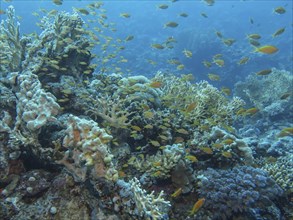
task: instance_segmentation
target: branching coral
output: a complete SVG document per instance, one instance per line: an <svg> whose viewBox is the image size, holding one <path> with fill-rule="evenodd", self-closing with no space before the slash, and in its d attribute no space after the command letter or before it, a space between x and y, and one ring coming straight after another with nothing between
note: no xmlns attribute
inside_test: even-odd
<svg viewBox="0 0 293 220"><path fill-rule="evenodd" d="M139 216L144 218L145 219L152 219L157 220L164 219L164 216L168 214L167 213L169 206L171 206L169 201L164 200L163 196L164 192L162 190L157 197L155 197L154 192L154 191L149 194L143 189L141 188L141 184L137 178L133 178L135 179L130 180L131 187L130 189L133 193L133 198L135 202L137 211Z"/></svg>
<svg viewBox="0 0 293 220"><path fill-rule="evenodd" d="M163 153L157 152L156 156L155 154L151 156L147 155L146 158L140 159L136 158L133 162L129 163L131 164L137 169L142 172L144 172L152 177L157 178L165 179L169 177L170 177L172 169L177 165L179 161L183 156L184 152L184 148L179 144L175 144L173 145L169 145L165 146L165 149L161 152Z"/></svg>
<svg viewBox="0 0 293 220"><path fill-rule="evenodd" d="M155 76L155 80L162 82L163 85L162 90L162 100L164 105L172 109L175 109L179 111L184 115L185 119L191 121L195 121L205 119L211 119L217 123L225 123L230 124L230 120L234 115L239 108L245 104L239 97L234 97L232 101L229 101L219 90L208 83L209 82L204 81L194 84L190 83L189 81L184 78L180 78L175 76L167 76L160 72Z"/></svg>
<svg viewBox="0 0 293 220"><path fill-rule="evenodd" d="M6 20L2 20L0 28L1 35L0 38L0 65L0 72L9 72L18 70L22 60L24 59L24 49L21 42L20 32L19 27L20 25L15 15L15 11L13 7L14 6L9 6L6 12L7 14L7 18Z"/></svg>
<svg viewBox="0 0 293 220"><path fill-rule="evenodd" d="M82 28L83 22L77 13L71 14L63 12L57 14L53 21L48 17L44 17L41 22L41 27L44 31L34 41L28 44L28 52L22 66L27 67L29 63L36 63L33 67L34 71L43 74L55 72L55 77L59 77L56 72L62 72L63 74L72 75L78 78L85 71L88 75L94 70L89 67L90 60L92 59L89 49L92 48L89 39L85 37L86 31Z"/></svg>
<svg viewBox="0 0 293 220"><path fill-rule="evenodd" d="M0 47L1 52L0 56L1 60L1 64L0 71L5 73L29 69L35 74L42 76L50 73L52 78L57 78L60 71L64 74L76 76L80 77L81 74L85 72L88 75L92 73L94 68L89 65L92 58L91 54L89 51L93 46L85 35L87 35L86 31L82 28L83 22L77 13L71 14L63 12L58 13L53 22L49 17L43 17L40 27L44 30L39 36L35 35L25 36L20 36L19 24L16 19L14 8L10 6L7 11L7 19L2 21L0 26L1 34L0 38L1 42Z"/></svg>
<svg viewBox="0 0 293 220"><path fill-rule="evenodd" d="M267 163L261 168L265 170L269 173L269 174L285 191L289 193L293 193L293 171L292 173L293 167L293 155L291 154L287 154L289 155L280 158L274 163Z"/></svg>
<svg viewBox="0 0 293 220"><path fill-rule="evenodd" d="M132 113L124 109L125 105L124 107L125 100L118 97L110 96L105 95L104 97L98 97L93 100L94 104L94 106L89 108L86 112L86 114L91 114L89 115L96 117L94 118L100 117L112 126L116 128L125 128L131 125L131 119L128 117L134 113Z"/></svg>

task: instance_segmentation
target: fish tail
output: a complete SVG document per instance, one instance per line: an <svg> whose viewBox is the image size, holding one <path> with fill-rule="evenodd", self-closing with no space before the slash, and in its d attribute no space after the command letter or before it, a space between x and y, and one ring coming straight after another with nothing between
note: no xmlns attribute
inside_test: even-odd
<svg viewBox="0 0 293 220"><path fill-rule="evenodd" d="M254 53L259 52L259 48L254 46L253 47L254 50L249 53Z"/></svg>

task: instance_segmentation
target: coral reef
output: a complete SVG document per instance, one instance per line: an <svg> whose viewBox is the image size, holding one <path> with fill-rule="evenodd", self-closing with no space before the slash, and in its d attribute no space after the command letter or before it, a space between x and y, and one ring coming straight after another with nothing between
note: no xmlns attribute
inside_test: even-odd
<svg viewBox="0 0 293 220"><path fill-rule="evenodd" d="M39 35L20 36L20 26L17 20L13 6L7 8L7 19L1 22L1 52L1 71L3 75L12 72L26 70L30 69L31 72L41 77L41 82L46 77L52 78L49 81L54 81L60 77L60 73L69 75L73 75L80 78L83 74L90 75L93 71L93 66L89 65L91 58L92 60L91 54L89 51L92 47L90 41L85 37L86 31L82 28L83 22L77 13L71 14L63 12L59 13L54 17L52 23L52 17L45 16L40 23L43 30L43 32Z"/></svg>
<svg viewBox="0 0 293 220"><path fill-rule="evenodd" d="M74 9L74 13L52 11L40 19L41 34L21 35L19 24L13 6L7 8L7 19L1 21L0 50L0 162L0 219L37 219L200 219L280 219L290 215L290 202L292 191L292 124L281 119L292 116L292 92L290 88L292 77L288 72L275 69L268 76L251 76L236 86L236 96L231 96L205 81L194 82L192 74L177 76L166 70L158 71L154 77L121 75L121 68L107 63L119 53L107 50L114 42L114 38L107 37L104 28L108 25L101 2L88 4L87 9ZM81 17L88 14L100 16L98 27L90 28ZM247 116L263 116L252 125L245 124ZM190 38L188 44L195 48L203 48ZM165 45L173 46L174 38L169 38ZM251 108L244 110L245 101ZM236 130L235 122L243 128ZM273 125L269 119L279 120ZM120 55L121 63L127 61ZM258 165L264 170L252 168ZM125 49L120 45L118 51Z"/></svg>

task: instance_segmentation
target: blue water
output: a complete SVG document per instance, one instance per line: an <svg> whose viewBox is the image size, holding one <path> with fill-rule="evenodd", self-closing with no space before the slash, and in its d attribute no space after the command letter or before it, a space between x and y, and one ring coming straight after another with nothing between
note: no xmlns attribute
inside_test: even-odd
<svg viewBox="0 0 293 220"><path fill-rule="evenodd" d="M123 56L128 62L119 64L123 73L134 75L140 74L148 76L152 76L159 70L171 72L178 75L191 73L199 80L208 80L207 73L214 73L220 75L222 81L212 83L216 86L225 85L232 85L238 81L243 79L248 75L259 70L274 67L291 71L292 67L292 1L216 1L213 6L208 6L204 1L178 1L173 3L169 1L104 1L103 9L108 17L104 23L113 23L117 31L115 32L104 30L103 34L113 38L113 44L117 38L123 40L130 35L134 35L134 40L124 43L125 49L119 52L118 57ZM42 8L49 10L54 10L72 12L73 7L84 8L92 1L64 1L60 7L49 1L23 1L1 2L1 9L5 10L9 4L14 5L16 12L21 18L21 32L26 34L34 32L40 33L40 29L36 24L40 19L31 13L38 12L41 16L45 14L38 11ZM263 45L274 45L280 50L272 55L251 53L254 49L248 42L246 34L256 33L262 36L259 42ZM211 61L213 55L221 53L226 66L222 67L214 65L209 69L202 64L203 60ZM173 43L174 49L156 50L149 45L156 43L162 43L169 37L174 37L178 43ZM230 47L223 44L220 39L216 36L215 31L220 31L225 38L232 38L237 41ZM178 71L174 65L166 63L170 58L175 58L185 65L185 69ZM98 15L80 15L85 22L98 19ZM283 27L287 28L283 34L275 38L270 37L274 32ZM175 21L180 25L175 28L164 28L164 24L170 21ZM280 6L286 8L286 13L282 14L273 13L273 9ZM244 57L250 57L248 64L238 66L237 62ZM186 58L182 52L185 48L193 53L192 58ZM95 53L110 53L115 50L110 47L106 52L101 51L98 45ZM166 4L170 6L166 9L158 9L158 4ZM120 17L120 13L128 13L132 16L128 18ZM90 29L101 26L97 23L90 23ZM183 12L189 14L186 18L178 15ZM157 65L150 65L149 60L155 61ZM117 64L117 60L113 60L107 64ZM203 17L200 13L205 13L208 17ZM5 19L5 15L1 15L1 19ZM193 41L193 45L187 43ZM99 73L99 67L95 70Z"/></svg>

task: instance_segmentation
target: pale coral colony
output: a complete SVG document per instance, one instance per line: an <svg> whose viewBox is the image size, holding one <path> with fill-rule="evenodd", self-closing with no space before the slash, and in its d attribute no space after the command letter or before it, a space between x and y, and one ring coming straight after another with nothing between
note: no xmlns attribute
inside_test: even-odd
<svg viewBox="0 0 293 220"><path fill-rule="evenodd" d="M43 17L40 22L41 34L20 35L20 25L14 9L11 5L6 11L7 18L1 22L0 48L1 52L0 83L1 108L0 123L0 163L1 219L231 219L289 219L292 215L293 192L292 123L284 123L287 116L292 117L292 73L273 68L267 76L261 78L256 75L249 76L245 81L236 84L234 96L229 95L229 89L221 90L204 80L196 82L191 75L177 75L159 70L152 78L142 75L125 75L104 71L97 71L97 64L91 62L95 57L93 39L97 40L79 14L88 12L80 10L73 13L55 12ZM89 11L101 10L102 5L96 4L89 5ZM160 5L158 10L167 10L167 5ZM130 14L121 14L122 19L129 19ZM191 57L192 52L185 50L185 54ZM171 45L172 39L163 46ZM133 37L129 36L126 41L131 41Z"/></svg>

